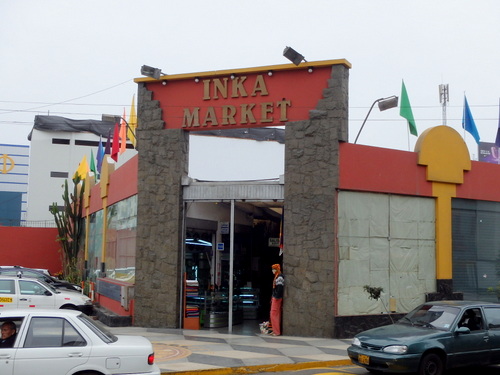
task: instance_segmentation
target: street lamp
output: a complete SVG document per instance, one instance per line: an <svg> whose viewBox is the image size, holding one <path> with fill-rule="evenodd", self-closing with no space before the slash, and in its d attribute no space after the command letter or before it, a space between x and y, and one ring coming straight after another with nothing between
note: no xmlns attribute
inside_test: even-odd
<svg viewBox="0 0 500 375"><path fill-rule="evenodd" d="M131 127L130 127L128 122L123 117L118 115L102 114L102 121L107 122L119 123L123 120L125 123L127 128L130 132L134 138L137 143L137 139L135 133Z"/></svg>
<svg viewBox="0 0 500 375"><path fill-rule="evenodd" d="M384 111L391 108L397 107L398 103L398 97L396 96L390 96L392 97L382 98L378 99L374 101L369 110L355 139L354 143L355 145L365 124L374 106L378 103L378 106L380 111Z"/></svg>

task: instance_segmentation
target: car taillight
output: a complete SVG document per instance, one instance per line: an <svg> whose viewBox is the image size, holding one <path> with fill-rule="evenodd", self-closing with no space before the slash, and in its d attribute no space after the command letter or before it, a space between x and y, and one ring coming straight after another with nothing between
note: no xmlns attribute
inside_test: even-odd
<svg viewBox="0 0 500 375"><path fill-rule="evenodd" d="M153 365L154 363L154 353L151 353L148 357L148 363L149 365Z"/></svg>

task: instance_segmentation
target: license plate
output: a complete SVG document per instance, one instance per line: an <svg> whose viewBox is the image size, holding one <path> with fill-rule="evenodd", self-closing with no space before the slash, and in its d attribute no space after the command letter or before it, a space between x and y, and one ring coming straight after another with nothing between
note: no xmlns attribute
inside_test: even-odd
<svg viewBox="0 0 500 375"><path fill-rule="evenodd" d="M371 357L364 355L360 355L362 354L358 355L358 361L362 364L369 365L369 358Z"/></svg>
<svg viewBox="0 0 500 375"><path fill-rule="evenodd" d="M13 302L13 298L11 297L0 297L0 303L11 303Z"/></svg>

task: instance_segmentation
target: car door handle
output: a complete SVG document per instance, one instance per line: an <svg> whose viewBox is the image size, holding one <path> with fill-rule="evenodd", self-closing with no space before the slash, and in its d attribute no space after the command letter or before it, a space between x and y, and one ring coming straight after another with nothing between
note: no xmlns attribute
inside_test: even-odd
<svg viewBox="0 0 500 375"><path fill-rule="evenodd" d="M2 354L1 356L0 354L0 359L10 359L11 357L11 355L9 354Z"/></svg>
<svg viewBox="0 0 500 375"><path fill-rule="evenodd" d="M25 298L20 298L20 301L26 301L29 299Z"/></svg>
<svg viewBox="0 0 500 375"><path fill-rule="evenodd" d="M83 355L83 353L81 352L76 352L72 353L70 353L69 352L68 357L82 357Z"/></svg>

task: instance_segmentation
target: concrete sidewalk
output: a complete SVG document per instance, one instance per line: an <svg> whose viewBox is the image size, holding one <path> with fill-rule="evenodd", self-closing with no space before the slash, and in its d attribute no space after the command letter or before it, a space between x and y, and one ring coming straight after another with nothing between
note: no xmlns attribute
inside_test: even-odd
<svg viewBox="0 0 500 375"><path fill-rule="evenodd" d="M149 339L153 344L155 352L155 361L163 373L202 373L219 374L287 371L322 366L350 365L346 350L352 340L298 337L292 336L274 336L258 333L243 334L225 333L223 331L209 330L160 329L133 327L110 327L109 330L116 334L133 335L140 335Z"/></svg>

